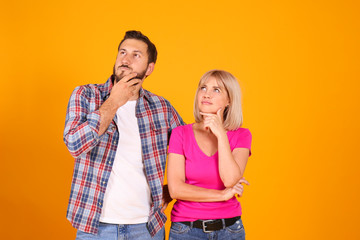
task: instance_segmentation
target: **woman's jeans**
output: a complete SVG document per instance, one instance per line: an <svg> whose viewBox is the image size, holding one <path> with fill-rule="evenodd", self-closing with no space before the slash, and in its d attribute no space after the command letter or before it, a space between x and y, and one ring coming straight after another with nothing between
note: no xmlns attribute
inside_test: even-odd
<svg viewBox="0 0 360 240"><path fill-rule="evenodd" d="M241 218L232 225L220 230L209 232L211 233L204 233L203 229L197 228L192 228L186 225L179 222L172 222L171 226L169 240L198 240L202 239L217 240L229 240L233 239L240 240L245 240L245 233Z"/></svg>

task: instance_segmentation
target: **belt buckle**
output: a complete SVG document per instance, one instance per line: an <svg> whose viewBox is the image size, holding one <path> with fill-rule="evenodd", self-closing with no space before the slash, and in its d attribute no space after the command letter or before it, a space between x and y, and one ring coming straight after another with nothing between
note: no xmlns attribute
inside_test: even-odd
<svg viewBox="0 0 360 240"><path fill-rule="evenodd" d="M203 220L202 222L203 232L205 233L209 233L213 232L211 231L206 230L206 227L208 226L204 225L208 222L212 222L214 220Z"/></svg>

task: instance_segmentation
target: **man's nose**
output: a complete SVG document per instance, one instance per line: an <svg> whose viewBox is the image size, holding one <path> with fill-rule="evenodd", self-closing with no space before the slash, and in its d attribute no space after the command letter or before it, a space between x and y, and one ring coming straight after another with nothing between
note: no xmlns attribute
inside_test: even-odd
<svg viewBox="0 0 360 240"><path fill-rule="evenodd" d="M127 54L122 58L121 63L124 65L128 65L131 63L131 59L130 58Z"/></svg>

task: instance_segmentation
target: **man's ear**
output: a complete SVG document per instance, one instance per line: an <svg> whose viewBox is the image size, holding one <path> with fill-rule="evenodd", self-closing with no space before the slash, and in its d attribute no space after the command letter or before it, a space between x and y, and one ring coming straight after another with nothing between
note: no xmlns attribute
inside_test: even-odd
<svg viewBox="0 0 360 240"><path fill-rule="evenodd" d="M150 64L149 62L146 72L146 76L148 76L152 73L154 69L155 63L151 62Z"/></svg>

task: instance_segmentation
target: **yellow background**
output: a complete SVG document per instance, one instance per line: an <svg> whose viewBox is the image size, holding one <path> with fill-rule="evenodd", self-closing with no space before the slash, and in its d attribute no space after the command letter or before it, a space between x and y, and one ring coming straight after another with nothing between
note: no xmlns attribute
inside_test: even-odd
<svg viewBox="0 0 360 240"><path fill-rule="evenodd" d="M159 56L155 71L145 82L144 87L169 99L188 123L193 121L192 108L197 82L205 71L216 68L228 70L238 78L243 92L244 127L250 128L253 135L253 154L249 161L245 175L251 184L242 196L243 218L248 240L277 239L360 239L359 222L360 214L359 139L360 129L359 96L360 92L359 1L307 1L211 1L69 1L20 1L2 1L0 12L0 77L1 81L0 108L1 113L0 126L1 189L0 194L0 239L74 239L76 232L65 217L73 167L73 161L62 140L66 108L70 94L76 86L89 83L104 83L110 75L116 56L118 44L126 30L139 29L157 45Z"/></svg>

